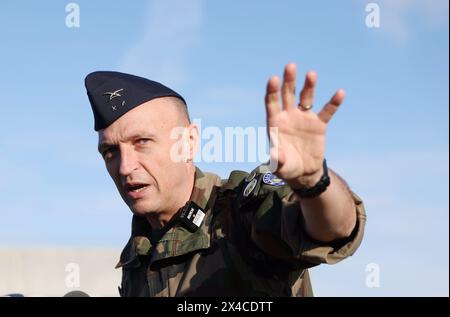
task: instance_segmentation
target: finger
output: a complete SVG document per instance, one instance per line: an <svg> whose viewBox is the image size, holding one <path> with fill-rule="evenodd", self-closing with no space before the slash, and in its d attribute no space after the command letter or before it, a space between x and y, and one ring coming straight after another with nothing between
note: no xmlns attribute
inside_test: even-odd
<svg viewBox="0 0 450 317"><path fill-rule="evenodd" d="M345 93L344 90L340 89L334 95L330 100L322 109L318 115L318 116L324 123L328 123L339 107L342 103L345 97Z"/></svg>
<svg viewBox="0 0 450 317"><path fill-rule="evenodd" d="M296 87L296 65L292 63L287 64L284 71L282 89L282 96L283 110L296 109L295 85Z"/></svg>
<svg viewBox="0 0 450 317"><path fill-rule="evenodd" d="M276 114L281 111L280 107L280 103L279 86L279 78L276 76L274 76L269 79L266 90L265 101L267 116L268 119Z"/></svg>
<svg viewBox="0 0 450 317"><path fill-rule="evenodd" d="M311 71L306 74L304 85L300 94L300 100L299 105L302 105L306 106L313 105L314 101L314 96L315 88L317 81L317 73L313 71Z"/></svg>

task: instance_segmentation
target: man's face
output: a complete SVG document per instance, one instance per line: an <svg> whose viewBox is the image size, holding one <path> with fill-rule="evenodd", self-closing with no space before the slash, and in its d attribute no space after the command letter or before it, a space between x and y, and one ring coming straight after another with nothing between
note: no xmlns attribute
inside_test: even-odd
<svg viewBox="0 0 450 317"><path fill-rule="evenodd" d="M172 159L170 154L176 140L170 137L174 127L188 124L170 98L157 98L143 104L129 111L104 130L99 131L99 151L103 157L108 171L115 183L123 199L135 214L143 216L158 212L166 212L177 205L177 194L186 183L186 162L176 162Z"/></svg>

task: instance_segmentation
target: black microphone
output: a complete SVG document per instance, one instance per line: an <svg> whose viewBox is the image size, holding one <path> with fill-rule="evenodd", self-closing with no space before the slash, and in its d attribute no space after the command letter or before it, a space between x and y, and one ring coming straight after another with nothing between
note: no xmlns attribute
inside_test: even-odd
<svg viewBox="0 0 450 317"><path fill-rule="evenodd" d="M25 297L23 294L19 293L10 293L12 294L7 294L0 297Z"/></svg>
<svg viewBox="0 0 450 317"><path fill-rule="evenodd" d="M69 292L64 295L63 297L91 297L88 294L82 291L78 290L74 290L74 291Z"/></svg>

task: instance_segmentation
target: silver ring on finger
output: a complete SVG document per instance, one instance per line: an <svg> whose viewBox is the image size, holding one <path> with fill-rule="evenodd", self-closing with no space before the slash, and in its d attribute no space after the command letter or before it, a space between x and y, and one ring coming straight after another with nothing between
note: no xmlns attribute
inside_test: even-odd
<svg viewBox="0 0 450 317"><path fill-rule="evenodd" d="M312 109L313 108L313 104L303 104L299 103L299 108L302 110L307 111Z"/></svg>

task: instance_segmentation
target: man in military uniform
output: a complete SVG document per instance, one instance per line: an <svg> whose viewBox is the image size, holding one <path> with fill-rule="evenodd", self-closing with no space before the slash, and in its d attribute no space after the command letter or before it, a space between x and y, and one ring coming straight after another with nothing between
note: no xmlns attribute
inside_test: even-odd
<svg viewBox="0 0 450 317"><path fill-rule="evenodd" d="M295 95L296 65L290 64L285 68L281 90L278 77L272 77L268 82L265 100L269 133L273 146L270 153L272 164L259 166L250 173L234 170L226 181L216 175L202 171L193 164L198 142L197 126L190 122L185 101L179 94L157 82L119 72L95 72L88 75L85 82L99 137L99 151L104 159L106 167L123 199L133 212L131 236L122 253L117 268L122 268L122 282L119 291L122 296L313 296L307 269L322 263L333 264L353 254L361 243L365 222L364 204L337 174L328 169L324 156L326 127L331 118L343 101L344 92L340 89L316 115L312 110L316 78L315 72L308 72L297 104ZM174 130L183 127L182 135L174 138Z"/></svg>

